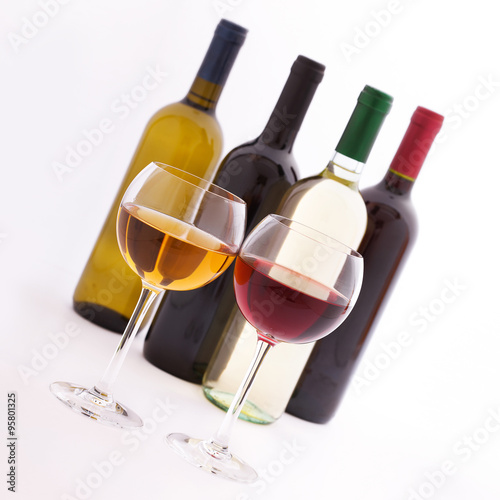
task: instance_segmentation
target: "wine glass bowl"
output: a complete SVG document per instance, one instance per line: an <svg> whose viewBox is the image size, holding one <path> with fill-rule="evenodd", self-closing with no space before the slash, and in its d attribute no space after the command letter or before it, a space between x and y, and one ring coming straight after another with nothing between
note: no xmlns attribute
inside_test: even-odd
<svg viewBox="0 0 500 500"><path fill-rule="evenodd" d="M155 162L141 172L124 195L117 218L117 238L122 255L130 267L149 285L168 290L188 290L200 287L217 278L233 261L244 235L245 219L245 206L243 201L221 188L187 172ZM168 191L161 181L165 176L168 180Z"/></svg>
<svg viewBox="0 0 500 500"><path fill-rule="evenodd" d="M142 421L137 414L113 399L112 388L132 341L146 316L148 310L158 295L165 290L188 290L200 287L215 279L228 268L235 258L244 236L246 213L246 205L242 200L216 185L187 172L168 165L153 162L140 172L131 183L123 196L117 218L117 239L120 250L127 263L142 280L142 290L137 305L112 358L99 382L92 389L66 382L54 382L50 387L53 394L62 402L76 412L105 424L125 428L142 427Z"/></svg>
<svg viewBox="0 0 500 500"><path fill-rule="evenodd" d="M363 261L358 253L334 239L309 227L287 218L273 214L263 221L259 231L249 235L236 261L234 276L234 285L237 302L242 314L255 329L262 340L275 344L281 342L302 344L315 341L327 335L346 319L359 295Z"/></svg>
<svg viewBox="0 0 500 500"><path fill-rule="evenodd" d="M181 433L168 434L165 442L191 464L211 473L242 482L253 482L258 476L255 470L229 450L229 440L232 427L237 419L261 364L270 348L283 342L300 344L315 341L329 334L345 320L354 306L360 291L363 272L363 260L360 254L332 238L309 227L282 216L271 214L255 227L244 242L237 257L234 272L234 286L237 303L247 321L255 327L258 336L256 352L244 378L217 432L208 440L197 439Z"/></svg>

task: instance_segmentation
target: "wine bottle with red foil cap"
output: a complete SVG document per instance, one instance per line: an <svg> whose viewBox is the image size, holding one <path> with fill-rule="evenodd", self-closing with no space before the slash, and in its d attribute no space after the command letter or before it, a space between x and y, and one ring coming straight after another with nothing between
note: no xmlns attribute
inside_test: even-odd
<svg viewBox="0 0 500 500"><path fill-rule="evenodd" d="M384 178L379 184L361 191L367 210L368 218L367 229L358 249L364 259L364 278L359 298L351 314L335 332L316 343L294 391L286 409L288 413L305 420L317 423L326 423L333 417L341 402L357 365L373 333L398 279L415 241L417 233L417 220L411 200L411 190L433 142L443 123L443 116L419 106L414 113L407 131Z"/></svg>

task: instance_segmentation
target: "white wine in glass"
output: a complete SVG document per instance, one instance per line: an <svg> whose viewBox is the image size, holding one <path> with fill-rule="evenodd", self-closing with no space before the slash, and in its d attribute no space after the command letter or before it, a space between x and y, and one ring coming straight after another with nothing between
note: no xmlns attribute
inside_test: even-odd
<svg viewBox="0 0 500 500"><path fill-rule="evenodd" d="M196 176L168 165L152 162L132 182L123 197L117 217L117 235L119 247L126 262L142 281L142 291L137 305L112 359L100 381L90 389L67 382L54 382L50 387L53 394L61 401L75 411L104 424L127 428L139 427L143 422L136 413L115 401L112 395L112 387L132 342L149 308L159 294L165 290L191 290L202 286L214 280L227 269L236 256L244 236L246 212L246 205L242 200L227 191Z"/></svg>

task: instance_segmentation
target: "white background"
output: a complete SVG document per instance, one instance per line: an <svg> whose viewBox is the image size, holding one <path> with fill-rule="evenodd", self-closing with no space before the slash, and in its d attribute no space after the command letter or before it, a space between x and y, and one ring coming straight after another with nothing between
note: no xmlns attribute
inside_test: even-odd
<svg viewBox="0 0 500 500"><path fill-rule="evenodd" d="M7 434L6 393L16 391L18 400L17 497L21 499L118 498L303 499L499 499L500 424L491 417L500 410L498 299L497 216L500 70L498 66L499 29L495 1L477 0L472 3L447 0L300 1L252 0L190 1L72 0L44 18L41 1L3 1L0 19L0 115L2 146L0 239L2 326L0 437ZM148 118L160 107L183 97L191 83L221 15L250 29L217 108L225 136L224 153L261 132L298 53L325 63L327 69L296 142L295 152L303 177L319 172L329 160L363 86L367 83L393 95L395 102L365 168L361 188L377 182L384 174L416 106L423 105L447 116L442 136L426 162L413 193L421 227L417 244L384 316L357 373L366 383L350 391L337 415L328 425L314 425L287 415L267 428L239 421L232 447L265 474L259 483L243 485L212 477L184 463L162 444L163 435L174 430L208 437L224 414L205 400L198 386L180 381L148 364L142 357L143 334L137 337L117 383L116 396L140 413L147 425L137 436L90 422L64 409L47 390L50 382L60 379L89 384L97 380L113 351L119 337L85 321L71 310L72 292ZM79 165L58 179L52 166L104 119L112 120L113 128ZM112 109L115 101L141 83L149 67L168 73L125 118ZM7 499L7 452L5 436L0 444L0 496ZM383 349L405 332L412 341L389 360ZM70 339L62 348L55 348L53 337ZM357 50L347 58L342 44L351 44ZM18 371L24 366L33 371L23 379ZM36 20L40 26L30 31L26 22ZM444 465L449 474L437 473Z"/></svg>

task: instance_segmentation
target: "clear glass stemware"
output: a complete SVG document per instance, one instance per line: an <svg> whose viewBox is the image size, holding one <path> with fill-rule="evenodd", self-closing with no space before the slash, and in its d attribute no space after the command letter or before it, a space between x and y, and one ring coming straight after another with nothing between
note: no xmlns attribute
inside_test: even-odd
<svg viewBox="0 0 500 500"><path fill-rule="evenodd" d="M141 278L142 290L136 308L104 373L96 385L90 388L66 382L54 382L49 388L59 400L76 412L105 424L125 428L142 426L142 419L134 412L115 400L112 393L114 384L132 342L151 305L159 294L166 290L188 290L200 287L215 279L228 268L236 256L245 232L246 206L242 200L223 189L205 180L171 166L154 162L139 173L129 186L122 200L117 219L117 239L122 254L128 264Z"/></svg>

